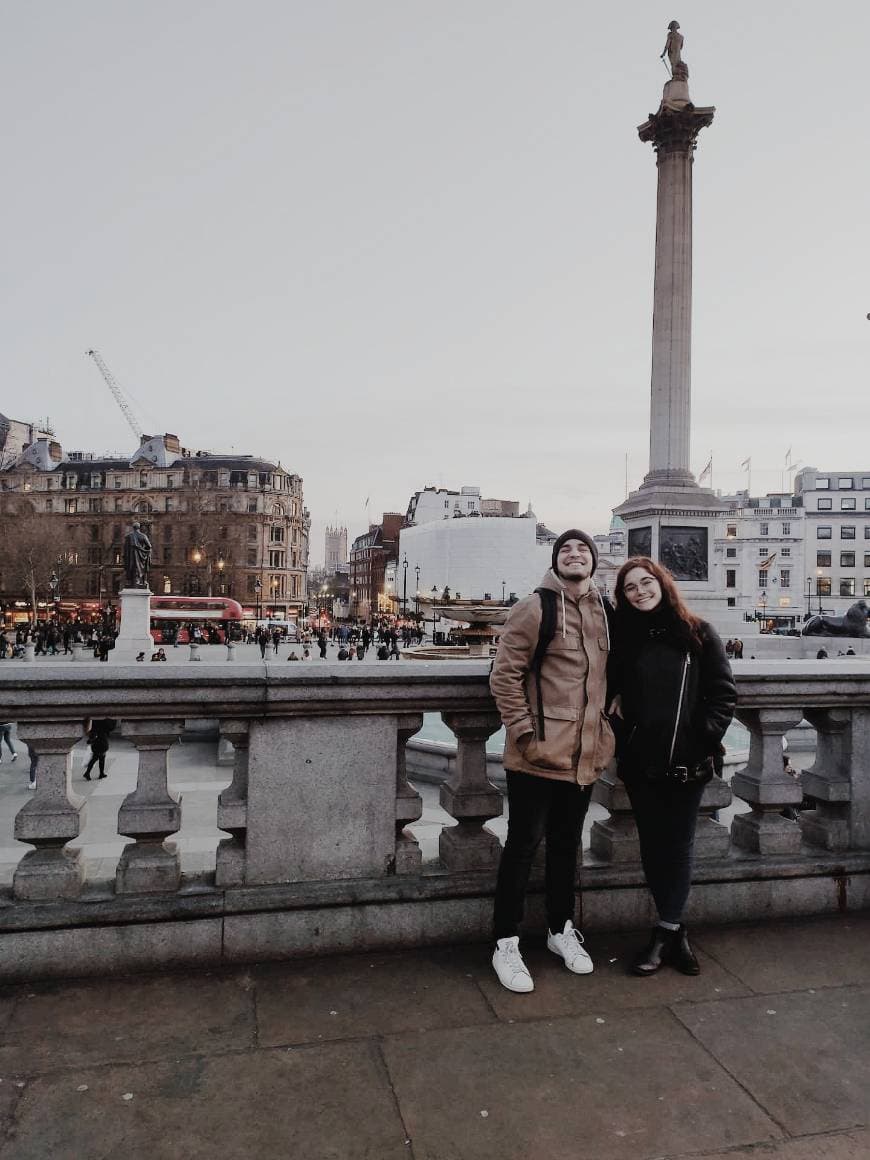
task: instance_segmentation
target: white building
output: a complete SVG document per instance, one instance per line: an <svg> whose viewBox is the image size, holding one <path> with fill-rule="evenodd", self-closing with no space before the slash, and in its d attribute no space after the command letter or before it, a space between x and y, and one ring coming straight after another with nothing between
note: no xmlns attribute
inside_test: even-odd
<svg viewBox="0 0 870 1160"><path fill-rule="evenodd" d="M455 598L499 600L525 597L538 585L550 563L552 544L538 540L536 519L533 515L518 517L492 517L450 518L402 528L400 535L396 592L401 599L404 579L403 562L408 561L407 579L408 608L417 590L423 596L430 596L433 586L440 594L446 586Z"/></svg>
<svg viewBox="0 0 870 1160"><path fill-rule="evenodd" d="M464 486L458 491L428 486L414 493L409 502L405 522L409 525L418 525L460 516L515 517L520 515L518 501L512 500L481 498L480 488L476 486Z"/></svg>
<svg viewBox="0 0 870 1160"><path fill-rule="evenodd" d="M823 471L808 466L796 474L795 490L802 500L805 517L804 558L807 600L816 612L820 607L841 616L858 599L870 599L870 470Z"/></svg>

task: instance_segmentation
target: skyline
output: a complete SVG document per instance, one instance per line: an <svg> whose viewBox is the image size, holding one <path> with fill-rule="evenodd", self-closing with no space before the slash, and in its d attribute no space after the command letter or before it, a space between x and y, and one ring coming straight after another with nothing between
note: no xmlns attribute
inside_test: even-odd
<svg viewBox="0 0 870 1160"><path fill-rule="evenodd" d="M312 517L312 563L320 562L325 524L340 521L352 538L363 530L367 494L373 521L426 485L478 484L484 493L528 503L553 530L576 523L601 532L624 493L626 451L632 490L647 470L656 160L635 129L657 105L666 74L658 58L673 10L629 3L594 19L562 1L531 9L515 2L427 12L392 3L299 5L237 4L104 3L11 10L4 49L5 152L16 178L1 194L10 235L2 289L7 325L0 410L19 420L50 416L65 449L134 451L135 440L85 350L99 348L148 433L176 432L186 446L264 455L302 476ZM681 15L693 100L717 106L716 121L699 145L695 168L692 467L697 476L713 452L715 487L731 493L747 481L738 464L751 456L753 491L778 491L787 448L804 467L866 467L861 422L870 329L864 259L869 238L863 203L870 165L861 145L866 98L863 61L870 14L856 3L835 4L824 24L809 4L797 3L784 20L750 6Z"/></svg>

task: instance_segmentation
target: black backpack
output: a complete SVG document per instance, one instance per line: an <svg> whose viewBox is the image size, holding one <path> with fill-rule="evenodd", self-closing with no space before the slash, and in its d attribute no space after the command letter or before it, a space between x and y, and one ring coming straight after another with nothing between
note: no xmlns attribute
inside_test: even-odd
<svg viewBox="0 0 870 1160"><path fill-rule="evenodd" d="M557 597L554 591L547 588L540 587L533 590L541 597L542 615L537 643L530 668L536 679L539 740L545 740L545 723L541 682L541 672L544 656L555 635L557 618Z"/></svg>

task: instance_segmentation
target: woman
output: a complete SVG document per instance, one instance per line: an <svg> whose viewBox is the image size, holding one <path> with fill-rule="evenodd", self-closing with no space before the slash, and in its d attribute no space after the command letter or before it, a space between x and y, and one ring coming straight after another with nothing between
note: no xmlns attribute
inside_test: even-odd
<svg viewBox="0 0 870 1160"><path fill-rule="evenodd" d="M639 835L644 872L660 918L646 947L635 959L631 972L641 976L653 974L667 961L685 974L694 975L701 971L681 919L691 884L695 823L705 785L713 775L713 762L736 705L736 688L722 642L713 628L688 610L668 570L646 557L629 558L617 574L613 686L619 695L614 707L623 720L618 769L632 804Z"/></svg>
<svg viewBox="0 0 870 1160"><path fill-rule="evenodd" d="M116 728L116 721L109 719L99 719L88 722L87 738L92 755L84 771L83 776L85 780L91 781L91 771L95 764L99 763L99 779L106 778L105 765L106 755L109 749L109 734Z"/></svg>

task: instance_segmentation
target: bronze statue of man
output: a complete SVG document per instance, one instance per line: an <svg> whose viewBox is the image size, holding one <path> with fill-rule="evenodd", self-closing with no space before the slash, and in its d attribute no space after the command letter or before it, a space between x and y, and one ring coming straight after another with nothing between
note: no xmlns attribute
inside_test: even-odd
<svg viewBox="0 0 870 1160"><path fill-rule="evenodd" d="M665 46L660 58L664 59L667 54L671 73L674 76L677 65L683 64L681 55L684 39L679 30L681 25L676 21L671 21L668 26L668 34Z"/></svg>
<svg viewBox="0 0 870 1160"><path fill-rule="evenodd" d="M125 537L123 548L123 558L127 588L147 588L150 567L152 548L150 540L141 530L139 522L134 522L131 529Z"/></svg>

